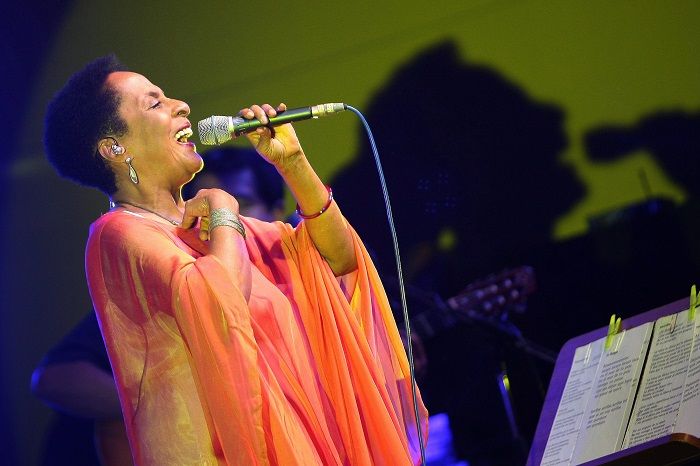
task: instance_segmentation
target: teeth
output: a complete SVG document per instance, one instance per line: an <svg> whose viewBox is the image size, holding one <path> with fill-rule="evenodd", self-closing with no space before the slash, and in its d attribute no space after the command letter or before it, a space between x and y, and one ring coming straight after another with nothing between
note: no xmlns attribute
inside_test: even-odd
<svg viewBox="0 0 700 466"><path fill-rule="evenodd" d="M193 131L190 127L182 129L175 134L175 139L179 141L180 142L187 142L187 139L193 135Z"/></svg>

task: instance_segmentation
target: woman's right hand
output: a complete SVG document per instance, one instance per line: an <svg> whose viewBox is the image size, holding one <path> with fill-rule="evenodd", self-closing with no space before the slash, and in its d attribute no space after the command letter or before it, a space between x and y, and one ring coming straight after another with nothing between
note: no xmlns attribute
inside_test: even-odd
<svg viewBox="0 0 700 466"><path fill-rule="evenodd" d="M198 217L200 220L200 231L199 236L201 240L209 240L209 230L210 214L214 209L225 208L239 214L239 205L236 199L225 191L218 189L203 189L198 191L194 197L185 202L185 209L181 224L181 228L189 229L196 225Z"/></svg>
<svg viewBox="0 0 700 466"><path fill-rule="evenodd" d="M229 228L221 228L215 230L214 238L209 245L209 254L220 260L226 269L232 272L231 278L247 302L250 298L252 287L252 275L250 262L243 235L229 233ZM238 214L239 210L239 205L236 199L225 191L218 189L202 189L191 199L185 202L185 208L181 228L191 228L197 224L197 219L200 219L199 225L200 229L199 238L204 241L209 240L211 235L209 228L211 212L217 209L227 209Z"/></svg>

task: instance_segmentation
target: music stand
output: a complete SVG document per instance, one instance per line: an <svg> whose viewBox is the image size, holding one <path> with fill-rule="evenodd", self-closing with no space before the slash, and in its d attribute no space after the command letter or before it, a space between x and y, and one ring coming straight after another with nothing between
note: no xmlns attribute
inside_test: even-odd
<svg viewBox="0 0 700 466"><path fill-rule="evenodd" d="M618 466L680 465L700 461L700 439L688 434L674 433L586 462L585 466L611 465ZM528 458L527 466L536 466L540 464L570 370L576 349L606 336L608 331L608 325L571 339L564 345L559 353L546 396ZM623 327L629 329L656 320L664 316L680 312L688 308L688 297L623 320Z"/></svg>

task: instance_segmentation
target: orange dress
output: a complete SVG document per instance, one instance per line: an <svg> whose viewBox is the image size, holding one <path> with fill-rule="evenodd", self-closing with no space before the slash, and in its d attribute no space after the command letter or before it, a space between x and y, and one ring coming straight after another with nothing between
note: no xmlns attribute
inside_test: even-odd
<svg viewBox="0 0 700 466"><path fill-rule="evenodd" d="M232 281L233 273L208 253L208 244L197 238L197 230L181 230L123 210L102 215L91 227L86 254L88 283L115 376L134 461L140 465L400 465L420 462L406 355L379 278L359 238L352 232L359 270L337 279L315 248L302 222L298 227L243 218L247 233L246 243L252 266L252 293L248 303ZM427 435L427 411L419 400L421 422Z"/></svg>

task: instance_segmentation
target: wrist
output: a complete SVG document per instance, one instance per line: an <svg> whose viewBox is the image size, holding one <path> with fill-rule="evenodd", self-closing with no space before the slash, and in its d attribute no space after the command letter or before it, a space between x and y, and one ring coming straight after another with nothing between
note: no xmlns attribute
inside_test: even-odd
<svg viewBox="0 0 700 466"><path fill-rule="evenodd" d="M216 189L212 195L208 195L206 199L210 212L217 209L225 209L230 210L237 214L238 214L239 208L238 203L234 197L227 193L221 190Z"/></svg>
<svg viewBox="0 0 700 466"><path fill-rule="evenodd" d="M232 228L235 230L244 238L246 237L246 231L238 215L238 214L227 208L218 208L212 210L211 213L209 227L209 232L211 232L215 229L222 226Z"/></svg>
<svg viewBox="0 0 700 466"><path fill-rule="evenodd" d="M307 213L303 213L298 203L297 202L296 209L296 214L303 219L306 220L317 218L330 208L333 201L333 194L332 190L330 186L326 185L325 187L328 194L328 198L325 204L321 209L314 212Z"/></svg>
<svg viewBox="0 0 700 466"><path fill-rule="evenodd" d="M304 170L309 164L304 152L300 149L299 151L286 157L279 161L279 163L275 165L275 167L280 175L285 178L296 174Z"/></svg>

